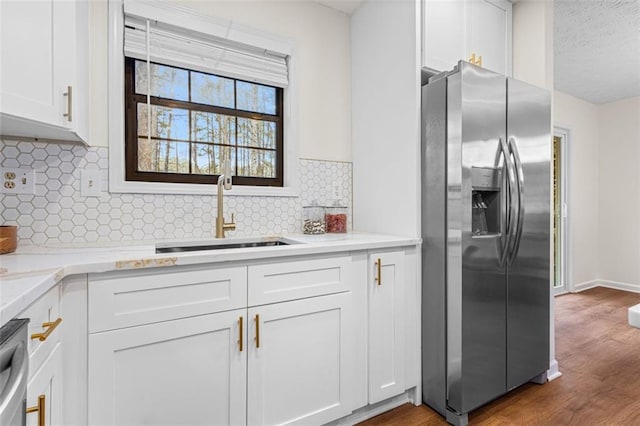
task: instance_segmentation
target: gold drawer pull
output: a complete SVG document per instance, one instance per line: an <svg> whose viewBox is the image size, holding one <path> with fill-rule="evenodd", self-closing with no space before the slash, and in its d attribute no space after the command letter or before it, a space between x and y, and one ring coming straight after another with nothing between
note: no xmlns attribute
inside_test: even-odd
<svg viewBox="0 0 640 426"><path fill-rule="evenodd" d="M242 352L243 350L243 316L239 317L239 341L238 339L239 351Z"/></svg>
<svg viewBox="0 0 640 426"><path fill-rule="evenodd" d="M376 281L378 285L380 285L382 284L381 279L381 266L382 266L380 257L379 257L375 263L375 264L377 268L377 276L375 276L375 283Z"/></svg>
<svg viewBox="0 0 640 426"><path fill-rule="evenodd" d="M45 426L45 420L46 402L45 395L38 395L38 402L37 406L31 407L26 408L26 413L28 414L38 412L38 426Z"/></svg>
<svg viewBox="0 0 640 426"><path fill-rule="evenodd" d="M72 97L73 93L72 90L72 86L67 86L67 92L63 94L65 95L63 96L67 97L67 112L62 115L67 118L68 122L72 122L73 104Z"/></svg>
<svg viewBox="0 0 640 426"><path fill-rule="evenodd" d="M260 319L258 314L255 315L256 330L256 334L255 338L256 348L259 348L260 346L260 328L259 330L260 323Z"/></svg>
<svg viewBox="0 0 640 426"><path fill-rule="evenodd" d="M38 339L41 341L45 341L50 335L57 327L62 321L62 318L58 317L60 318L57 319L53 322L46 322L42 323L42 327L47 329L42 333L35 333L31 335L31 339Z"/></svg>

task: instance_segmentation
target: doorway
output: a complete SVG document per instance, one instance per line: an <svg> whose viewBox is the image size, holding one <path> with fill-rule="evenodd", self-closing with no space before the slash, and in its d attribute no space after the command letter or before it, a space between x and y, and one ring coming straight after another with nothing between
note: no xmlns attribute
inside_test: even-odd
<svg viewBox="0 0 640 426"><path fill-rule="evenodd" d="M553 274L552 284L555 296L556 295L568 292L567 279L567 237L568 233L567 212L567 207L568 167L567 167L569 135L568 129L554 128L552 158L552 168L553 174L552 178L553 190Z"/></svg>

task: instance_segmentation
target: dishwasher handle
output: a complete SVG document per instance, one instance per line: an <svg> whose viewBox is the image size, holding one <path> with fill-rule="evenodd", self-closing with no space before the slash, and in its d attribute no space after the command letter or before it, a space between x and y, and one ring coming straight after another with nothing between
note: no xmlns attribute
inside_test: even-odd
<svg viewBox="0 0 640 426"><path fill-rule="evenodd" d="M0 349L0 359L11 359L11 361L5 365L1 366L3 372L10 368L9 377L4 389L0 390L0 416L12 407L21 406L21 402L24 398L27 383L28 365L28 351L25 342L20 342L15 345L5 348Z"/></svg>

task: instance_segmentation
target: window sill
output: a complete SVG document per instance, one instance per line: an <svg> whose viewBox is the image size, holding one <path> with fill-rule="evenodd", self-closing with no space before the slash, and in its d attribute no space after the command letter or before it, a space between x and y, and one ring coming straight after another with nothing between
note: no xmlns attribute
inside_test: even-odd
<svg viewBox="0 0 640 426"><path fill-rule="evenodd" d="M143 182L123 181L115 182L111 181L109 184L109 193L132 193L155 194L203 195L216 195L217 191L216 184L207 185L201 184L183 184L173 183ZM297 187L290 186L286 187L269 187L247 186L240 186L236 185L230 190L225 190L225 196L249 196L272 197L299 197L299 191Z"/></svg>

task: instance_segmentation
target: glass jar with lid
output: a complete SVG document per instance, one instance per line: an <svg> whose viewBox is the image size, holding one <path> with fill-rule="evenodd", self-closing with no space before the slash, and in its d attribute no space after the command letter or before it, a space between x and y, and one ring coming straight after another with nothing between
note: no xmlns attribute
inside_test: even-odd
<svg viewBox="0 0 640 426"><path fill-rule="evenodd" d="M327 233L347 233L347 207L340 205L339 201L337 201L331 206L325 207L325 228Z"/></svg>
<svg viewBox="0 0 640 426"><path fill-rule="evenodd" d="M324 207L319 205L315 200L308 206L303 206L303 234L325 234L325 218Z"/></svg>

